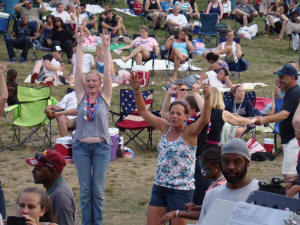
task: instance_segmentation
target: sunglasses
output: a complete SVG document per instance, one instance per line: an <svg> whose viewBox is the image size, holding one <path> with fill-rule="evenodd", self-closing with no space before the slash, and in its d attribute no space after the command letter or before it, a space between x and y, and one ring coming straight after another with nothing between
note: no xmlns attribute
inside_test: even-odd
<svg viewBox="0 0 300 225"><path fill-rule="evenodd" d="M183 92L184 91L188 92L190 90L188 89L182 88L178 90Z"/></svg>
<svg viewBox="0 0 300 225"><path fill-rule="evenodd" d="M45 157L47 153L47 150L46 150L42 152L36 152L35 156L35 160L36 159L39 161L44 160L50 167L54 168L54 167L53 163L46 159Z"/></svg>

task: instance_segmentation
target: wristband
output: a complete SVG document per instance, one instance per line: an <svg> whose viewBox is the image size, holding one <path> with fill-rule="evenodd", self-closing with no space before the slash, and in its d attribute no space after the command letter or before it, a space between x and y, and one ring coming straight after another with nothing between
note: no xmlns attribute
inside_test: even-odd
<svg viewBox="0 0 300 225"><path fill-rule="evenodd" d="M175 216L177 219L179 212L179 210L176 210L176 214Z"/></svg>

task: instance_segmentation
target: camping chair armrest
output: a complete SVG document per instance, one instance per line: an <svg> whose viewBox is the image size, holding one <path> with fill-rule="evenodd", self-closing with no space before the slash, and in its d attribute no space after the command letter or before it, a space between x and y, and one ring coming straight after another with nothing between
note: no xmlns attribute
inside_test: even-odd
<svg viewBox="0 0 300 225"><path fill-rule="evenodd" d="M121 114L113 111L111 109L110 112L112 115L113 117L113 115L120 116L121 116Z"/></svg>
<svg viewBox="0 0 300 225"><path fill-rule="evenodd" d="M20 105L16 104L11 106L10 106L6 108L5 107L5 112L9 112L13 111L18 108L19 108Z"/></svg>

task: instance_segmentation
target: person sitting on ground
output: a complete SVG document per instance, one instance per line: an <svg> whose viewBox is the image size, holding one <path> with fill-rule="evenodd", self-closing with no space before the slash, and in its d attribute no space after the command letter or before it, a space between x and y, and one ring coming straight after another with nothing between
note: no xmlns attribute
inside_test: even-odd
<svg viewBox="0 0 300 225"><path fill-rule="evenodd" d="M300 97L300 88L297 83L298 73L294 66L290 64L285 64L279 71L274 72L277 76L280 86L280 90L285 93L283 100L282 107L281 111L276 113L272 115L264 116L260 116L256 117L255 125L262 125L268 123L279 122L279 130L281 138L281 142L283 145L283 149L284 155L282 163L282 173L284 178L290 178L291 180L298 179L294 177L297 176L296 166L297 162L297 156L300 149L297 142L293 128L292 124L292 120L297 108ZM287 185L286 188L287 188L291 185Z"/></svg>
<svg viewBox="0 0 300 225"><path fill-rule="evenodd" d="M71 64L71 60L73 52L74 38L73 39L74 33L74 31L66 25L64 24L62 19L58 17L56 17L55 20L55 25L51 35L47 42L53 46L61 46L62 50L66 52L67 56L68 63Z"/></svg>
<svg viewBox="0 0 300 225"><path fill-rule="evenodd" d="M229 71L229 69L228 64L223 60L219 58L221 57L213 52L210 52L206 54L206 57L205 55L207 61L210 65L207 71L214 71L218 72L221 68L224 68Z"/></svg>
<svg viewBox="0 0 300 225"><path fill-rule="evenodd" d="M66 180L62 177L62 173L66 163L64 158L59 152L51 150L44 150L46 151L36 153L35 158L26 158L25 161L30 165L34 167L32 172L34 181L34 183L43 185L47 191L47 193L49 196L52 207L53 205L54 217L58 224L71 225L77 225L76 216L76 201L72 190Z"/></svg>
<svg viewBox="0 0 300 225"><path fill-rule="evenodd" d="M35 21L37 24L38 31L39 29L41 24L40 17L41 16L48 11L45 5L42 0L37 0L37 3L41 5L41 8L37 8L33 7L33 0L26 0L22 2L15 5L14 6L15 11L20 13L21 17L24 16L28 17L30 23L31 22Z"/></svg>
<svg viewBox="0 0 300 225"><path fill-rule="evenodd" d="M76 124L77 106L77 101L75 93L75 91L72 91L72 92L65 95L60 102L59 102L55 105L50 105L46 106L45 110L45 114L53 116L51 118L55 117L57 120L59 133L61 137L68 136L69 134L69 130L70 130L74 129Z"/></svg>
<svg viewBox="0 0 300 225"><path fill-rule="evenodd" d="M234 40L234 31L230 29L226 31L226 41L219 44L217 48L214 52L214 53L222 56L224 53L225 55L224 61L228 63L226 64L237 63L240 58L242 57L243 53L242 53L240 44L236 43Z"/></svg>
<svg viewBox="0 0 300 225"><path fill-rule="evenodd" d="M227 183L221 185L207 192L204 198L202 206L198 224L201 224L213 202L218 199L223 200L227 200L235 202L246 201L250 193L251 193L259 188L258 184L258 180L249 178L247 175L247 170L250 165L250 160L249 151L247 145L242 139L234 138L225 144L221 151L221 168L223 175L226 179Z"/></svg>
<svg viewBox="0 0 300 225"><path fill-rule="evenodd" d="M83 14L84 15L87 22L86 27L93 32L97 32L98 27L97 22L97 16L90 12L86 11L86 4L84 3L80 3L81 10L81 14Z"/></svg>
<svg viewBox="0 0 300 225"><path fill-rule="evenodd" d="M282 28L280 16L283 14L284 14L284 9L283 2L279 0L275 1L277 2L271 3L269 10L268 8L268 14L266 20L266 32L265 36L268 36L270 33L271 29L277 33L279 34Z"/></svg>
<svg viewBox="0 0 300 225"><path fill-rule="evenodd" d="M26 220L26 224L39 225L59 225L55 223L54 224L53 210L47 194L47 193L35 187L30 187L25 189L18 195L16 203L17 203L17 207L16 216L20 217L24 217ZM47 221L45 222L40 222L42 221Z"/></svg>
<svg viewBox="0 0 300 225"><path fill-rule="evenodd" d="M161 29L163 29L165 24L165 14L162 10L161 6L160 5L160 1L158 0L146 0L145 3L145 11L147 14L147 16L151 18L152 22L152 30L155 30L158 25L159 25Z"/></svg>
<svg viewBox="0 0 300 225"><path fill-rule="evenodd" d="M96 68L95 69L102 74L104 73L104 48L102 44L98 44L96 48L96 53L95 60L94 60L96 64ZM113 61L111 61L111 69L112 71L111 78L113 82L116 82L116 77L114 68L113 63ZM83 60L84 62L84 59Z"/></svg>
<svg viewBox="0 0 300 225"><path fill-rule="evenodd" d="M181 30L184 28L188 28L193 31L194 25L189 23L184 15L179 13L180 11L180 9L178 5L177 5L173 7L173 12L167 16L166 21L166 23L169 29L173 31L177 30Z"/></svg>
<svg viewBox="0 0 300 225"><path fill-rule="evenodd" d="M222 0L223 10L223 18L225 19L229 19L231 15L231 1L229 0Z"/></svg>
<svg viewBox="0 0 300 225"><path fill-rule="evenodd" d="M151 37L148 36L149 32L148 27L144 25L140 25L139 30L140 36L134 39L131 43L132 44L119 48L119 50L122 50L134 48L134 49L130 54L129 56L122 56L122 60L126 63L129 59L133 59L135 60L137 65L142 65L142 61L147 59L151 57L156 58L159 54L159 47L157 42L155 38Z"/></svg>
<svg viewBox="0 0 300 225"><path fill-rule="evenodd" d="M170 55L170 60L175 63L174 64L174 71L171 80L172 82L176 80L178 75L179 66L187 61L190 55L194 50L194 48L192 42L188 33L189 33L187 29L185 28L181 30L178 30L176 35L171 35L167 40L165 44L165 50L171 50Z"/></svg>
<svg viewBox="0 0 300 225"><path fill-rule="evenodd" d="M280 16L282 23L282 28L280 34L278 38L278 40L282 40L286 31L286 29L287 23L291 21L292 23L288 26L290 26L289 29L291 30L292 27L296 25L294 24L292 24L300 21L296 19L298 18L296 17L300 17L300 7L298 4L298 0L291 0L289 8L287 14L288 15L282 14ZM289 32L290 34L290 30Z"/></svg>
<svg viewBox="0 0 300 225"><path fill-rule="evenodd" d="M73 21L75 10L75 8L73 4L67 4L66 7L65 11L68 13L71 19L71 24Z"/></svg>
<svg viewBox="0 0 300 225"><path fill-rule="evenodd" d="M102 28L111 33L111 37L117 37L121 35L122 27L118 20L114 14L112 10L108 10L106 14L106 18L103 20L102 25L101 23Z"/></svg>
<svg viewBox="0 0 300 225"><path fill-rule="evenodd" d="M51 54L48 54L44 55L42 59L35 62L32 72L31 81L31 83L35 83L36 80L40 82L45 82L43 83L49 82L53 82L58 81L63 79L64 78L60 78L64 70L64 64L61 63L62 59L61 58L61 50L60 46L53 46L51 50Z"/></svg>
<svg viewBox="0 0 300 225"><path fill-rule="evenodd" d="M25 16L21 16L21 22L17 21L17 23L13 28L13 32L11 36L6 38L4 38L9 57L9 62L14 63L12 62L16 62L16 56L14 50L14 48L22 49L20 63L25 63L27 60L28 51L32 46L33 41L35 40L38 35L37 31L37 27L33 23L29 23L28 19L29 18Z"/></svg>
<svg viewBox="0 0 300 225"><path fill-rule="evenodd" d="M178 101L173 102L170 106L169 112L170 116L170 122L160 117L156 116L147 110L140 90L140 82L135 74L131 80L131 86L134 92L134 96L138 112L149 124L157 129L159 129L163 135L158 146L158 162L154 178L154 184L152 190L152 194L148 209L147 225L159 225L160 217L169 210L184 210L184 205L192 200L194 187L195 152L196 154L197 136L208 123L210 116L210 88L207 84L203 89L204 97L204 102L203 111L200 117L193 123L187 126L184 124L188 116L188 110L187 106L184 102ZM186 224L185 219L175 218L172 221L173 224ZM175 197L174 192L178 193Z"/></svg>
<svg viewBox="0 0 300 225"><path fill-rule="evenodd" d="M42 38L41 41L42 46L49 48L51 47L51 43L50 45L48 42L50 39L51 34L54 27L55 19L56 18L52 15L48 15L46 18L46 23L42 25L41 30L40 28L39 36Z"/></svg>
<svg viewBox="0 0 300 225"><path fill-rule="evenodd" d="M54 11L50 14L57 18L57 17L62 19L60 20L62 20L64 24L70 24L71 22L71 18L69 14L64 10L64 4L62 3L58 3L56 7L55 11Z"/></svg>
<svg viewBox="0 0 300 225"><path fill-rule="evenodd" d="M7 105L9 106L13 105L18 104L17 92L18 84L16 81L16 79L18 75L17 71L15 69L11 69L7 71L7 81L6 86L7 84L8 94Z"/></svg>
<svg viewBox="0 0 300 225"><path fill-rule="evenodd" d="M2 62L0 64L0 91L1 89L0 96L0 114L1 116L3 112L6 104L7 102L8 96L8 92L5 80L5 76L7 65L6 63Z"/></svg>
<svg viewBox="0 0 300 225"><path fill-rule="evenodd" d="M187 0L190 4L192 8L191 18L194 18L199 20L200 18L200 14L198 8L197 2L194 0Z"/></svg>
<svg viewBox="0 0 300 225"><path fill-rule="evenodd" d="M217 0L212 0L214 1L210 1L209 0L208 5L206 9L206 13L208 14L212 14L213 13L218 14L218 21L220 22L222 20L223 16L223 6L221 2Z"/></svg>
<svg viewBox="0 0 300 225"><path fill-rule="evenodd" d="M180 1L176 1L174 5L175 5L179 6L180 10L180 14L181 14L185 15L188 21L189 21L193 12L193 10L189 2L184 0L178 0Z"/></svg>
<svg viewBox="0 0 300 225"><path fill-rule="evenodd" d="M143 10L143 0L135 0L133 7L134 13L135 15L142 16Z"/></svg>
<svg viewBox="0 0 300 225"><path fill-rule="evenodd" d="M228 88L232 87L232 84L229 78L228 70L227 70L223 67L224 68L220 68L218 72L212 71L207 71L206 73L202 74L199 80L200 85L201 85L208 82L212 86L210 87L224 88Z"/></svg>
<svg viewBox="0 0 300 225"><path fill-rule="evenodd" d="M254 7L250 3L249 5L248 0L242 0L240 4L236 6L235 11L236 20L241 24L244 26L248 26L248 22L249 23L253 21L253 17L255 17L259 14L258 13Z"/></svg>
<svg viewBox="0 0 300 225"><path fill-rule="evenodd" d="M206 191L207 192L218 186L226 183L226 180L222 173L221 168L221 152L219 148L217 147L214 147L206 149L200 157L200 161L199 162L201 170L202 175L206 178L212 180L212 182ZM199 218L201 210L201 206L198 206L193 203L189 203L185 206L187 210L182 211L180 210L172 211L167 213L163 215L160 221L161 225L165 224L173 218L183 218L193 220L199 220Z"/></svg>

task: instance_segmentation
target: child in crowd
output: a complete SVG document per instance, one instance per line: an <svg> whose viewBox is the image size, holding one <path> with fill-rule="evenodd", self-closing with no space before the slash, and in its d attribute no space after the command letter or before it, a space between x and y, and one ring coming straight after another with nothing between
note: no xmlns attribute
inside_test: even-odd
<svg viewBox="0 0 300 225"><path fill-rule="evenodd" d="M17 94L17 90L18 84L16 81L17 76L18 74L16 70L12 69L11 69L7 71L7 83L6 81L8 92L8 97L7 102L8 106L15 105L13 104L18 104Z"/></svg>
<svg viewBox="0 0 300 225"><path fill-rule="evenodd" d="M98 44L100 45L97 45L96 50L96 54L95 58L96 68L98 71L99 72L103 74L104 70L104 49L102 44ZM117 82L116 81L115 71L113 66L113 62L111 62L112 64L111 69L112 67L112 72L111 77L113 82Z"/></svg>
<svg viewBox="0 0 300 225"><path fill-rule="evenodd" d="M165 12L167 14L171 12L173 8L173 0L166 0L161 3L161 7L164 13Z"/></svg>
<svg viewBox="0 0 300 225"><path fill-rule="evenodd" d="M143 5L141 4L143 4L143 0L136 0L134 3L133 7L134 11L135 14L139 16L142 16L143 9Z"/></svg>

